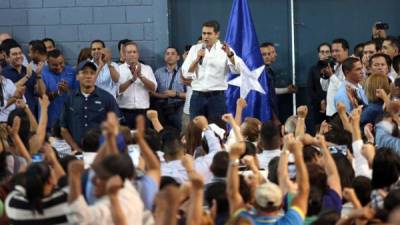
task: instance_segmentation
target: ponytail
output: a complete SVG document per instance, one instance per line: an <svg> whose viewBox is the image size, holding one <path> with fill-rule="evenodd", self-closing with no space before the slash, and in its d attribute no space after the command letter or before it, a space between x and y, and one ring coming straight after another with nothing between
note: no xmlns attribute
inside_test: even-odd
<svg viewBox="0 0 400 225"><path fill-rule="evenodd" d="M26 175L25 182L26 197L29 203L30 208L33 212L36 211L43 215L43 210L42 199L44 194L43 191L45 185L50 176L50 170L47 164L43 163L34 163L30 165L25 174Z"/></svg>

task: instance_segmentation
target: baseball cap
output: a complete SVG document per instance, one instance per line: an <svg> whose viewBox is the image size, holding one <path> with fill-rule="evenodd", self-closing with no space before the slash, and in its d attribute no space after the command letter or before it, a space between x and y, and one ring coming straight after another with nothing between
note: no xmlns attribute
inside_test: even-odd
<svg viewBox="0 0 400 225"><path fill-rule="evenodd" d="M85 67L89 66L91 68L96 71L97 69L97 67L92 61L88 60L83 60L85 61L80 62L77 67L77 71L82 71Z"/></svg>
<svg viewBox="0 0 400 225"><path fill-rule="evenodd" d="M263 208L278 207L282 204L283 197L282 192L279 187L279 186L271 182L269 182L261 185L257 187L255 195L256 202L259 206Z"/></svg>

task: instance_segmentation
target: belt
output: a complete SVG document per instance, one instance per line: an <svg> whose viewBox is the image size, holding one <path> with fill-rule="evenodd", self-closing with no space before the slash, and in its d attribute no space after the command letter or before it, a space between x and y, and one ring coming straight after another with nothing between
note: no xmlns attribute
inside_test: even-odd
<svg viewBox="0 0 400 225"><path fill-rule="evenodd" d="M219 91L210 91L206 92L198 91L193 91L193 95L196 95L208 97L224 94L226 92L222 90Z"/></svg>

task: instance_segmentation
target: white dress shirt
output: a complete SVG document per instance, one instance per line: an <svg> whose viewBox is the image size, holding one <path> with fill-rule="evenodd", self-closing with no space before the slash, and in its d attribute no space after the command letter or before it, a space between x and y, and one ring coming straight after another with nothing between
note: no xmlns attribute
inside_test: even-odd
<svg viewBox="0 0 400 225"><path fill-rule="evenodd" d="M150 104L150 100L149 91L144 85L140 79L136 79L135 82L130 85L124 92L120 93L117 98L117 102L120 108L127 109L145 109L149 108ZM121 84L127 81L133 77L130 69L127 63L119 65L119 69L120 75L119 83ZM152 82L157 89L157 83L152 69L149 65L140 64L141 68L141 74L148 80Z"/></svg>
<svg viewBox="0 0 400 225"><path fill-rule="evenodd" d="M326 114L327 116L331 116L337 112L336 110L336 106L334 100L334 99L339 88L345 79L345 77L342 68L342 64L338 65L337 65L335 69L335 73L329 78L329 84L327 94L327 103Z"/></svg>
<svg viewBox="0 0 400 225"><path fill-rule="evenodd" d="M114 223L112 219L111 208L111 204L109 200L108 196L104 196L95 203L94 205L88 206L83 196L81 195L75 201L70 204L70 208L73 213L67 217L70 222L82 225L113 225ZM128 225L142 225L143 217L144 206L139 194L133 186L129 180L125 180L123 188L118 192L118 196L122 210Z"/></svg>
<svg viewBox="0 0 400 225"><path fill-rule="evenodd" d="M272 150L263 150L261 153L257 154L257 156L259 163L259 168L268 171L268 166L271 160L276 157L280 157L281 151L280 149L276 149Z"/></svg>
<svg viewBox="0 0 400 225"><path fill-rule="evenodd" d="M392 65L390 71L388 74L388 76L392 83L394 83L395 79L399 76L398 75L394 69Z"/></svg>
<svg viewBox="0 0 400 225"><path fill-rule="evenodd" d="M0 106L0 122L6 122L8 118L9 113L15 109L16 108L15 104L13 104L6 108L6 106L8 102L7 100L13 96L16 90L16 87L14 83L10 80L6 78L1 76L0 78L1 86L2 84L3 100L3 106Z"/></svg>
<svg viewBox="0 0 400 225"><path fill-rule="evenodd" d="M369 167L367 159L363 156L361 152L362 152L363 141L361 140L357 140L352 143L353 154L354 156L353 163L353 167L355 172L355 176L365 176L371 179L372 177L372 171Z"/></svg>
<svg viewBox="0 0 400 225"><path fill-rule="evenodd" d="M191 64L196 60L198 51L202 49L203 44L197 44L191 47L187 57L182 66L183 77L192 79L191 87L195 91L203 91L201 92L213 91L226 90L228 86L227 81L227 75L229 71L238 74L239 70L236 65L233 65L226 54L222 49L222 45L220 41L218 41L209 49L211 50L205 49L205 55L202 61L202 65L198 64L197 70L193 73L188 72ZM235 62L241 59L235 55L234 58ZM234 51L231 49L232 53Z"/></svg>
<svg viewBox="0 0 400 225"><path fill-rule="evenodd" d="M161 176L166 176L174 178L176 182L180 183L181 184L189 179L186 171L181 162L181 160L172 160L174 161L162 162L161 165Z"/></svg>

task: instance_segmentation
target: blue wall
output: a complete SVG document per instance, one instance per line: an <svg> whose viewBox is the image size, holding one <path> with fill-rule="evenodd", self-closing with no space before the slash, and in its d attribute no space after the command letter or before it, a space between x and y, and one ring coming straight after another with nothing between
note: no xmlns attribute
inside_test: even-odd
<svg viewBox="0 0 400 225"><path fill-rule="evenodd" d="M142 59L147 63L153 65L161 64L162 49L168 45L168 33L166 28L168 27L167 10L167 2L160 0L0 0L0 32L9 32L26 48L28 42L33 39L41 39L45 37L50 37L56 40L57 47L61 48L64 52L68 61L74 64L81 48L89 47L89 42L94 39L100 39L105 41L107 46L113 49L113 57L118 58L117 47L118 40L125 38L129 38L138 42L141 50Z"/></svg>

